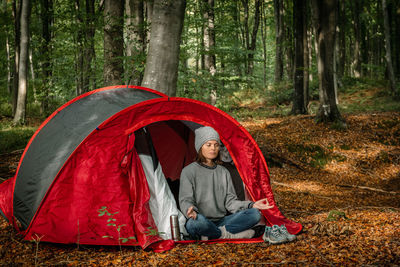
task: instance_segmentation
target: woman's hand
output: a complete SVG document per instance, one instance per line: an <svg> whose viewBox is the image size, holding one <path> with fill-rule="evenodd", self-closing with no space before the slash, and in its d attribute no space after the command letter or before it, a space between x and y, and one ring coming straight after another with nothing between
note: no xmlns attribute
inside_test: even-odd
<svg viewBox="0 0 400 267"><path fill-rule="evenodd" d="M269 204L268 200L266 199L268 198L264 198L264 199L259 200L254 203L253 208L256 208L260 210L270 209L274 207L273 206Z"/></svg>
<svg viewBox="0 0 400 267"><path fill-rule="evenodd" d="M194 220L196 220L197 216L197 212L195 211L193 206L191 206L187 211L187 217L192 218Z"/></svg>

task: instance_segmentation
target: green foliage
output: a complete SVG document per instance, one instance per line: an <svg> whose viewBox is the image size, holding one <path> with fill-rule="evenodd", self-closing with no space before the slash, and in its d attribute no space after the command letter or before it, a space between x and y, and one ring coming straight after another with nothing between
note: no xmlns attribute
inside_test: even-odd
<svg viewBox="0 0 400 267"><path fill-rule="evenodd" d="M342 85L339 89L339 101L340 109L345 113L369 112L372 111L400 111L400 101L395 101L388 88L388 81L374 78L362 78L344 77L342 80Z"/></svg>
<svg viewBox="0 0 400 267"><path fill-rule="evenodd" d="M101 217L105 215L108 216L107 222L107 226L109 226L114 227L118 234L118 242L120 245L120 242L125 243L129 241L129 240L133 240L137 239L133 236L127 237L121 237L121 229L127 225L125 224L117 224L117 220L113 216L119 213L119 211L112 213L108 210L107 206L102 206L101 208L97 210L98 212L98 216ZM106 235L101 237L106 238L115 239L113 238L115 237Z"/></svg>
<svg viewBox="0 0 400 267"><path fill-rule="evenodd" d="M328 221L336 221L340 219L341 218L348 220L349 219L344 212L336 210L331 210L328 215L327 220Z"/></svg>
<svg viewBox="0 0 400 267"><path fill-rule="evenodd" d="M26 145L31 137L34 133L36 129L35 127L28 127L24 126L14 127L10 126L11 122L7 123L0 123L0 153L6 153L14 151L19 149L23 149Z"/></svg>
<svg viewBox="0 0 400 267"><path fill-rule="evenodd" d="M7 98L1 98L0 101L0 115L8 117L12 117L12 108L10 104L9 104L7 100L4 100Z"/></svg>
<svg viewBox="0 0 400 267"><path fill-rule="evenodd" d="M322 168L331 160L331 156L325 149L318 145L310 144L288 144L287 146L289 152L298 154L300 156L300 160L305 163L309 164L313 167L318 168Z"/></svg>
<svg viewBox="0 0 400 267"><path fill-rule="evenodd" d="M153 227L149 227L148 226L147 231L145 231L146 236L157 236L165 234L164 232L158 232L157 229L151 228Z"/></svg>
<svg viewBox="0 0 400 267"><path fill-rule="evenodd" d="M293 84L286 82L282 82L277 84L269 86L267 93L268 97L270 98L271 104L279 105L283 104L287 104L291 102L293 98Z"/></svg>

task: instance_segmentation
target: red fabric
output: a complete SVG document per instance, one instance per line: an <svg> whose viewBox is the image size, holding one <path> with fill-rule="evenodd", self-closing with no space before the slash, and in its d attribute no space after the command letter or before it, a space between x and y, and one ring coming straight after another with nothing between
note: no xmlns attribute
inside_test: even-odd
<svg viewBox="0 0 400 267"><path fill-rule="evenodd" d="M132 163L131 167L129 171L129 178L130 198L133 204L132 213L132 217L134 221L134 227L138 243L143 249L154 243L158 242L162 240L157 234L152 234L150 233L153 231L157 233L157 227L151 215L149 204L150 194L149 189L147 185L147 181L141 163L140 159L138 155L134 149L131 153L132 153ZM132 135L132 139L134 139L134 135Z"/></svg>
<svg viewBox="0 0 400 267"><path fill-rule="evenodd" d="M214 107L202 102L194 100L181 98L165 98L146 102L127 109L126 116L133 116L128 114L131 108L135 115L133 126L125 131L126 134L151 123L166 120L186 120L195 122L203 125L210 126L217 130L220 135L221 139L227 147L233 159L241 177L253 200L267 198L270 203L274 205L273 209L263 211L267 224L271 225L275 224L280 225L285 224L289 232L293 234L299 233L302 228L301 224L292 221L283 216L276 205L270 183L268 169L264 158L258 146L247 130L226 113ZM120 115L122 119L126 115Z"/></svg>
<svg viewBox="0 0 400 267"><path fill-rule="evenodd" d="M66 162L49 189L27 232L25 239L29 240L36 235L43 236L42 241L62 243L73 243L107 245L118 245L118 233L115 227L107 226L109 217L105 215L99 218L98 210L105 205L111 213L117 213L114 217L116 225L126 225L121 228L120 237L135 237L134 222L132 218L132 208L133 204L130 199L129 178L126 171L121 167L121 163L127 153L129 136L115 134L120 127L116 125L111 125L108 131L95 131L78 147ZM123 245L138 245L133 239ZM106 238L102 236L108 236L113 238Z"/></svg>
<svg viewBox="0 0 400 267"><path fill-rule="evenodd" d="M190 132L184 133L185 127L182 123L175 121L168 124L164 122L153 124L148 127L149 132L150 132L155 149L164 174L166 178L170 178L171 180L175 180L179 179L182 168L190 163L194 160L196 153L194 148L194 144L191 146L186 144L192 140L193 140L193 133L189 131Z"/></svg>
<svg viewBox="0 0 400 267"><path fill-rule="evenodd" d="M172 240L162 240L158 242L156 242L151 244L148 248L158 253L170 250L175 247L175 242Z"/></svg>
<svg viewBox="0 0 400 267"><path fill-rule="evenodd" d="M118 234L115 229L107 225L107 218L98 216L97 210L106 205L111 212L120 212L114 215L118 225L127 225L121 228L120 237L137 236L137 242L130 242L122 245L140 245L144 248L160 250L170 247L170 242L161 241L159 237L148 235L149 227L156 230L148 205L149 193L147 183L136 151L129 153L133 141L129 139L129 134L142 127L157 122L168 120L186 120L213 127L217 130L228 149L251 196L255 200L267 197L274 208L263 212L267 222L271 224L284 224L292 235L301 231L302 225L285 218L276 205L270 184L268 168L262 154L255 141L241 125L227 114L216 108L198 101L179 98L160 98L143 102L132 106L111 117L90 134L72 154L53 182L26 232L25 239L30 240L36 235L49 242L112 245L118 245ZM6 190L11 186L1 184L0 189L0 206L5 213L10 213L6 199L13 194ZM189 138L192 145L193 134ZM111 236L114 238L103 238L103 236ZM169 143L166 148L170 149Z"/></svg>
<svg viewBox="0 0 400 267"><path fill-rule="evenodd" d="M13 213L12 215L13 208L12 201L13 189L15 182L15 177L14 177L7 180L0 184L0 208L3 213L6 217L9 223L12 223L12 219Z"/></svg>

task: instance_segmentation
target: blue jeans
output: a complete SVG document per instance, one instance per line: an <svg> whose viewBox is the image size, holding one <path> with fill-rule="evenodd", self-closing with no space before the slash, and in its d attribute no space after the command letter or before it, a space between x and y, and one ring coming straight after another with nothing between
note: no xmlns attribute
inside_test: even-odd
<svg viewBox="0 0 400 267"><path fill-rule="evenodd" d="M196 221L190 218L186 223L185 227L190 236L196 239L200 239L201 236L206 236L210 239L216 239L221 237L221 230L217 227L225 226L226 230L231 233L235 234L243 231L249 229L254 226L260 221L261 217L259 210L254 208L243 210L238 212L224 217L218 221L214 222L208 219L201 214L197 214Z"/></svg>

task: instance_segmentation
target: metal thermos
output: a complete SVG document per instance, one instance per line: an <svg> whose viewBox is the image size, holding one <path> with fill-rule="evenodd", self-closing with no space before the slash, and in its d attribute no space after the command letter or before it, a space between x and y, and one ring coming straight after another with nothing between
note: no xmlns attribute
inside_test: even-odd
<svg viewBox="0 0 400 267"><path fill-rule="evenodd" d="M179 224L178 215L171 215L170 218L171 236L172 240L176 241L180 241L181 239L180 235L180 231Z"/></svg>

